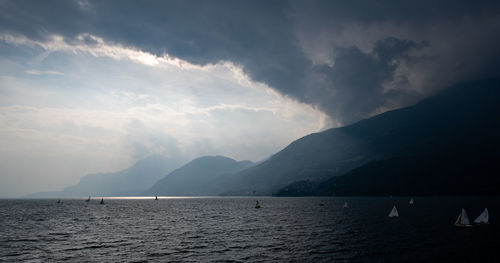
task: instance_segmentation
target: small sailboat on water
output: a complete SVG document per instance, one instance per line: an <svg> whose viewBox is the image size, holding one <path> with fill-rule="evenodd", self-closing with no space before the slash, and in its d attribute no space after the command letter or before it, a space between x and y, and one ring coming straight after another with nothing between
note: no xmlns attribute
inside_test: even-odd
<svg viewBox="0 0 500 263"><path fill-rule="evenodd" d="M155 200L158 200L158 196L155 196Z"/></svg>
<svg viewBox="0 0 500 263"><path fill-rule="evenodd" d="M255 206L255 208L258 208L256 209L260 208L261 208L261 207L258 200L257 199Z"/></svg>
<svg viewBox="0 0 500 263"><path fill-rule="evenodd" d="M412 197L409 202L410 205L413 205L414 204L414 200Z"/></svg>
<svg viewBox="0 0 500 263"><path fill-rule="evenodd" d="M104 204L104 202L103 197L100 202L100 204Z"/></svg>
<svg viewBox="0 0 500 263"><path fill-rule="evenodd" d="M395 218L399 217L399 214L395 205L394 205L388 216L390 218Z"/></svg>
<svg viewBox="0 0 500 263"><path fill-rule="evenodd" d="M91 199L90 195L86 201L87 202L89 202Z"/></svg>
<svg viewBox="0 0 500 263"><path fill-rule="evenodd" d="M466 212L464 208L462 208L462 210L454 224L455 226L460 227L470 227L471 225L469 221L469 219Z"/></svg>
<svg viewBox="0 0 500 263"><path fill-rule="evenodd" d="M343 206L344 210L345 208L349 208L348 204L346 203L348 202L344 202Z"/></svg>
<svg viewBox="0 0 500 263"><path fill-rule="evenodd" d="M489 224L489 213L487 208L485 208L483 212L474 220L474 223L479 224Z"/></svg>

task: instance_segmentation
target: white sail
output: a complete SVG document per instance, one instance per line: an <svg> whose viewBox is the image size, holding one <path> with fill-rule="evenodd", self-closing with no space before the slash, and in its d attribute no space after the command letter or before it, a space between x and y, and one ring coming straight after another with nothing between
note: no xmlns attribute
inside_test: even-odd
<svg viewBox="0 0 500 263"><path fill-rule="evenodd" d="M348 206L347 202L344 202L343 208L348 208Z"/></svg>
<svg viewBox="0 0 500 263"><path fill-rule="evenodd" d="M489 213L487 208L485 208L485 209L474 221L474 223L487 224L489 223Z"/></svg>
<svg viewBox="0 0 500 263"><path fill-rule="evenodd" d="M470 226L470 222L465 210L465 209L462 208L462 210L460 214L455 222L455 226Z"/></svg>
<svg viewBox="0 0 500 263"><path fill-rule="evenodd" d="M414 204L414 199L412 197L409 202L409 204Z"/></svg>
<svg viewBox="0 0 500 263"><path fill-rule="evenodd" d="M388 216L391 218L398 217L399 217L399 216L396 206L394 205Z"/></svg>

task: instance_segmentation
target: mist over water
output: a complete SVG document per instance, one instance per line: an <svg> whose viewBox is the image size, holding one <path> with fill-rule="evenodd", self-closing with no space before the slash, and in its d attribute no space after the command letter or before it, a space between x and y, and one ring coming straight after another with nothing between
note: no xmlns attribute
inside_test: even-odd
<svg viewBox="0 0 500 263"><path fill-rule="evenodd" d="M33 200L0 200L0 262L28 261L33 262L64 261L93 262L212 262L228 261L239 262L357 262L460 262L499 261L500 256L496 254L497 240L500 233L497 217L500 206L500 198L459 197L423 198L416 197L413 207L408 204L409 198L342 198L338 197L322 198L183 198L153 200L149 199L106 199L102 206L96 198L90 202L78 199L62 199L60 204L55 199ZM454 228L453 223L463 206L472 221L485 207L489 208L491 224L469 228ZM387 216L395 203L401 218L391 219ZM344 201L348 201L349 209L342 209ZM263 208L254 208L257 199Z"/></svg>

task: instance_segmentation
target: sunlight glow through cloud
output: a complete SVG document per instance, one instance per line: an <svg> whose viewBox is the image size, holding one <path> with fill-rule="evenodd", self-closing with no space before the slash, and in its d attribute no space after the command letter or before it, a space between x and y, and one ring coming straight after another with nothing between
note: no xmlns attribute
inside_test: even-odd
<svg viewBox="0 0 500 263"><path fill-rule="evenodd" d="M54 35L49 38L50 40L46 42L31 40L25 37L8 35L4 34L0 35L0 40L10 44L34 46L39 46L44 49L46 53L42 54L43 57L47 56L50 52L60 51L69 52L76 54L84 52L88 53L96 57L109 57L118 60L128 59L141 64L149 66L158 66L164 64L174 65L182 69L192 69L207 70L214 66L211 65L203 66L194 65L178 58L172 58L166 54L160 57L150 53L116 44L106 43L102 38L86 33L77 36L75 40L69 43L61 36Z"/></svg>
<svg viewBox="0 0 500 263"><path fill-rule="evenodd" d="M0 99L0 156L3 160L0 171L5 178L1 191L12 195L8 190L15 183L27 183L26 193L35 190L55 190L78 181L80 177L88 173L122 170L136 160L157 153L186 161L204 155L223 155L240 160L247 159L259 161L280 150L292 141L305 135L331 126L331 120L323 113L312 106L298 102L280 94L263 83L254 82L243 72L242 68L228 61L202 66L192 64L165 54L160 57L134 48L108 43L101 38L87 34L82 34L70 42L59 36L52 36L49 41L43 42L7 35L0 35L1 41L18 51L19 63L6 59L0 60L0 66L13 65L25 72L19 76L18 71L4 70L0 76L1 92L7 95ZM23 159L31 164L19 169L13 169L14 159ZM43 178L33 179L33 174L44 174Z"/></svg>

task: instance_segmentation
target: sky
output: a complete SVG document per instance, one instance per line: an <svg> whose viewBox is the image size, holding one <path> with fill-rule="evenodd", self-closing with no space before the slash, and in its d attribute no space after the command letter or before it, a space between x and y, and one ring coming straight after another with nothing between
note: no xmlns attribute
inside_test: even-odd
<svg viewBox="0 0 500 263"><path fill-rule="evenodd" d="M85 174L121 170L152 154L162 154L180 163L205 155L222 155L239 160L260 161L281 150L294 140L311 133L349 124L389 110L411 105L458 82L500 76L500 2L496 1L244 1L190 1L132 1L122 0L96 1L74 0L20 1L0 0L0 197L18 196L40 191L58 190L76 183Z"/></svg>

